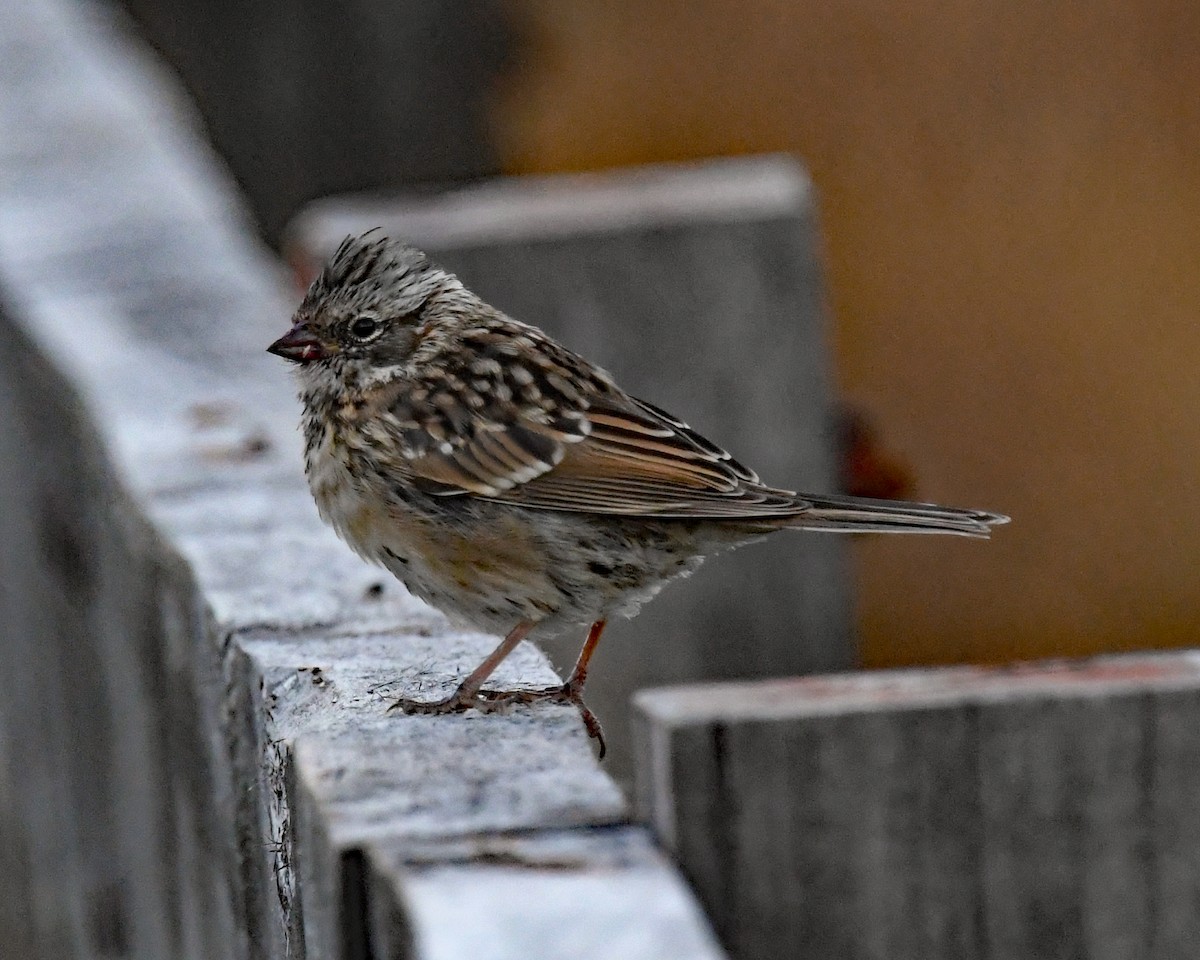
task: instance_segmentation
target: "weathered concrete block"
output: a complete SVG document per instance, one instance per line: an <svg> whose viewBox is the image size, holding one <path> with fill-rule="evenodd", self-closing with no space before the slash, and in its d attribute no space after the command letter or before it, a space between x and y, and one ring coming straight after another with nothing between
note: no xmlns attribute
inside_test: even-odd
<svg viewBox="0 0 1200 960"><path fill-rule="evenodd" d="M1200 720L1200 658L1186 653L1144 655L993 670L964 668L883 673L646 691L638 695L638 807L690 875L725 943L736 956L1017 960L1030 957L1169 958L1189 956L1200 938L1200 741L1191 734Z"/></svg>
<svg viewBox="0 0 1200 960"><path fill-rule="evenodd" d="M289 257L309 276L345 235L375 227L425 248L482 296L519 319L538 325L611 371L625 388L681 416L777 485L820 491L833 490L829 377L811 185L800 167L787 157L765 157L577 176L510 178L409 200L333 199L312 205L290 228ZM626 713L629 696L641 686L684 680L742 678L845 668L853 664L845 543L836 537L785 535L707 564L690 583L670 587L631 624L613 624L600 649L589 685L591 706L608 721L614 770L629 773ZM583 634L546 643L558 663L569 669Z"/></svg>
<svg viewBox="0 0 1200 960"><path fill-rule="evenodd" d="M390 844L374 852L368 865L373 884L395 891L407 909L402 917L381 907L379 900L370 901L372 945L379 956L410 956L430 960L453 960L468 951L496 960L607 958L619 960L716 960L724 956L676 872L642 828L624 826L606 829L481 836L464 841ZM535 916L527 908L531 902L541 905Z"/></svg>

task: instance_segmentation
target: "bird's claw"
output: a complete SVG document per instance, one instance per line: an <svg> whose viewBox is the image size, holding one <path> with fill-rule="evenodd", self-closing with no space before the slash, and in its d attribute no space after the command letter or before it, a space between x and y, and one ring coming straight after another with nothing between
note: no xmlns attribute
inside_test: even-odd
<svg viewBox="0 0 1200 960"><path fill-rule="evenodd" d="M473 695L464 695L460 692L456 692L443 700L430 702L400 698L388 706L388 712L398 711L410 715L443 715L463 712L474 709L484 713L502 713L515 704L530 704L538 702L553 702L573 705L578 711L590 737L598 741L600 760L606 755L606 743L601 724L582 698L582 691L569 682L556 686L531 690L481 690Z"/></svg>
<svg viewBox="0 0 1200 960"><path fill-rule="evenodd" d="M387 712L399 712L409 715L444 715L463 712L474 709L484 713L501 712L505 704L483 697L483 692L473 697L461 695L457 692L440 701L423 701L401 698L389 705Z"/></svg>
<svg viewBox="0 0 1200 960"><path fill-rule="evenodd" d="M582 699L582 689L570 682L561 685L533 690L499 691L483 690L479 692L479 697L484 698L493 703L506 705L520 703L551 702L573 705L578 711L590 737L598 742L598 756L602 760L606 753L606 743L599 720Z"/></svg>

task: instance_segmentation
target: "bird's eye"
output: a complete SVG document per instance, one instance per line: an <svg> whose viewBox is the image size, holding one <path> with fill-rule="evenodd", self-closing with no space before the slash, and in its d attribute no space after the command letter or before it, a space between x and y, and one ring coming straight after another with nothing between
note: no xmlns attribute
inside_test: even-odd
<svg viewBox="0 0 1200 960"><path fill-rule="evenodd" d="M360 317L353 321L350 327L350 332L356 339L364 341L370 339L378 333L380 328L378 321L368 317Z"/></svg>

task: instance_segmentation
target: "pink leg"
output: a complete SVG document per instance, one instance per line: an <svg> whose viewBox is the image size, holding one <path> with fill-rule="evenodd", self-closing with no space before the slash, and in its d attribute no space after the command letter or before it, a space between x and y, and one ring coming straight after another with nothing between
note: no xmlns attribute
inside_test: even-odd
<svg viewBox="0 0 1200 960"><path fill-rule="evenodd" d="M595 622L591 625L588 635L578 657L571 675L567 682L567 686L581 696L586 681L590 660L596 649L608 621L602 619Z"/></svg>
<svg viewBox="0 0 1200 960"><path fill-rule="evenodd" d="M464 699L474 699L487 679L499 665L531 631L535 624L530 621L522 621L511 630L493 652L480 663L478 667L461 683L455 695Z"/></svg>
<svg viewBox="0 0 1200 960"><path fill-rule="evenodd" d="M593 623L570 676L564 685L537 690L511 691L480 691L480 695L498 704L519 703L530 703L538 701L547 701L573 704L579 712L590 737L597 740L599 745L599 758L603 759L606 753L606 745L601 724L582 698L590 662L606 625L606 620L599 620Z"/></svg>
<svg viewBox="0 0 1200 960"><path fill-rule="evenodd" d="M487 707L491 701L480 701L478 696L482 685L501 663L530 632L535 624L530 621L520 621L504 638L492 653L487 656L460 684L452 694L442 701L426 702L400 698L389 707L389 711L398 710L406 713L435 714L457 712L475 707Z"/></svg>
<svg viewBox="0 0 1200 960"><path fill-rule="evenodd" d="M535 625L528 621L520 622L458 687L453 694L441 701L427 702L399 698L388 709L411 714L443 714L475 709L490 711L501 710L514 703L529 703L546 700L574 705L579 711L589 735L599 742L599 758L604 758L606 745L600 723L582 699L590 661L606 625L605 619L593 622L569 679L563 685L539 690L519 690L505 691L483 690L482 685L498 666L529 633Z"/></svg>

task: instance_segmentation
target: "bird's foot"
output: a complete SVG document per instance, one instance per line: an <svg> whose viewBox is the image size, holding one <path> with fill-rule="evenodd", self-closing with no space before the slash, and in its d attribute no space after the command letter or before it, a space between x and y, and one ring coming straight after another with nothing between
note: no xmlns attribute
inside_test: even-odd
<svg viewBox="0 0 1200 960"><path fill-rule="evenodd" d="M490 691L481 691L476 694L467 694L460 690L456 691L444 700L434 701L422 701L404 698L397 699L387 708L387 712L399 712L410 715L444 715L464 712L474 709L484 713L503 712L508 705L489 696Z"/></svg>
<svg viewBox="0 0 1200 960"><path fill-rule="evenodd" d="M606 755L606 745L602 728L597 718L583 701L581 688L569 682L556 686L531 690L481 690L473 694L457 690L444 700L428 702L402 698L395 701L388 707L388 712L396 711L411 715L443 715L463 712L474 709L486 713L504 713L513 705L546 702L572 704L579 712L589 736L598 741L600 759Z"/></svg>
<svg viewBox="0 0 1200 960"><path fill-rule="evenodd" d="M600 760L606 755L606 743L601 724L582 698L582 686L569 681L563 684L540 689L503 691L481 690L478 696L494 704L503 706L541 702L549 702L573 705L578 711L590 737L597 740L599 749L598 753Z"/></svg>
<svg viewBox="0 0 1200 960"><path fill-rule="evenodd" d="M600 722L582 700L588 665L605 625L605 619L593 623L569 679L561 685L538 689L512 690L484 690L479 687L494 671L497 666L527 635L536 624L532 621L522 621L508 633L500 644L458 687L450 696L441 701L425 702L402 698L395 701L387 710L420 715L442 715L462 712L473 709L483 712L504 712L515 704L528 704L544 701L573 705L578 711L589 735L598 742L600 760L606 755L606 744Z"/></svg>

